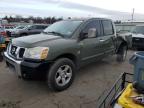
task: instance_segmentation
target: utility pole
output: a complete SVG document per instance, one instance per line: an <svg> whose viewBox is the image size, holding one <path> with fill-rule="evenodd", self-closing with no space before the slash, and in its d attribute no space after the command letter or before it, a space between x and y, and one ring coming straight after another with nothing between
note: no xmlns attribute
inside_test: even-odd
<svg viewBox="0 0 144 108"><path fill-rule="evenodd" d="M134 19L134 14L135 10L133 7L132 14L132 23Z"/></svg>

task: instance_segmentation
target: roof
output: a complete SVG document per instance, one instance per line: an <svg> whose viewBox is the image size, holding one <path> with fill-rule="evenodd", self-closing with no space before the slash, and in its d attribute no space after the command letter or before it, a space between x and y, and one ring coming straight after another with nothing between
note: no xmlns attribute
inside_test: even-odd
<svg viewBox="0 0 144 108"><path fill-rule="evenodd" d="M98 18L78 18L66 19L66 20L79 21L84 21L96 19L99 20L97 19L102 20L112 20L107 18L102 18L96 17Z"/></svg>
<svg viewBox="0 0 144 108"><path fill-rule="evenodd" d="M138 26L144 26L144 24L137 24L139 25L135 25Z"/></svg>

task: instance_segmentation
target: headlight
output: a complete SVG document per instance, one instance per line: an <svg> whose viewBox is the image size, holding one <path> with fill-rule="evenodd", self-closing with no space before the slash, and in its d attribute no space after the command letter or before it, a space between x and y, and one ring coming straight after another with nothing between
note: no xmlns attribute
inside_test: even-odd
<svg viewBox="0 0 144 108"><path fill-rule="evenodd" d="M48 47L33 47L35 48L30 48L26 49L25 53L24 54L24 58L36 59L40 59L41 60L46 59L48 55L49 49Z"/></svg>

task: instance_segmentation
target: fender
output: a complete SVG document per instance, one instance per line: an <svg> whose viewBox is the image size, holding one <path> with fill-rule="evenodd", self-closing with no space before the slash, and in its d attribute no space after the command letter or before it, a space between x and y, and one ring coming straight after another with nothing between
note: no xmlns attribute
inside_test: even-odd
<svg viewBox="0 0 144 108"><path fill-rule="evenodd" d="M128 48L128 43L126 37L127 36L123 36L117 35L117 39L116 50L116 54L117 54L120 47L124 45L126 45Z"/></svg>

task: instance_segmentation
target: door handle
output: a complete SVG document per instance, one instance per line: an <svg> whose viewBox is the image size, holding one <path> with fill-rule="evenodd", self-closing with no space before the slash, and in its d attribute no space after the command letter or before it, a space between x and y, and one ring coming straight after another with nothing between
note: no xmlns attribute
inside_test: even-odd
<svg viewBox="0 0 144 108"><path fill-rule="evenodd" d="M104 42L104 40L103 39L99 39L100 42Z"/></svg>

